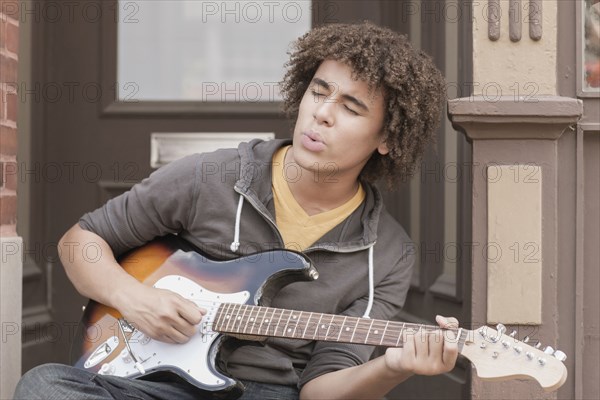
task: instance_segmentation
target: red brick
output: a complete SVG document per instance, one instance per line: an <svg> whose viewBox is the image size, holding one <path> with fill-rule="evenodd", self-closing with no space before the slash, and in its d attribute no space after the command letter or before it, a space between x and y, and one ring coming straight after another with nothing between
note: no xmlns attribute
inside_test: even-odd
<svg viewBox="0 0 600 400"><path fill-rule="evenodd" d="M6 26L8 23L6 20L6 18L0 17L0 48L4 48L5 44Z"/></svg>
<svg viewBox="0 0 600 400"><path fill-rule="evenodd" d="M0 80L0 121L2 121L5 119L6 99L5 94L3 88L3 86ZM1 69L1 65L0 67Z"/></svg>
<svg viewBox="0 0 600 400"><path fill-rule="evenodd" d="M25 7L25 4L23 4L18 0L0 0L0 11L8 17L17 21L19 20L20 10L21 7ZM28 7L32 7L29 4Z"/></svg>
<svg viewBox="0 0 600 400"><path fill-rule="evenodd" d="M9 58L5 56L0 56L0 82L7 84L7 92L15 92L18 82L17 81L18 75L17 77L18 65L17 60Z"/></svg>
<svg viewBox="0 0 600 400"><path fill-rule="evenodd" d="M0 126L0 155L7 156L12 156L16 155L17 149L17 133L16 129L4 126Z"/></svg>
<svg viewBox="0 0 600 400"><path fill-rule="evenodd" d="M16 94L12 94L8 93L6 97L7 97L6 112L6 119L8 120L16 123L17 119L18 103L18 97Z"/></svg>
<svg viewBox="0 0 600 400"><path fill-rule="evenodd" d="M18 54L19 34L19 29L18 25L15 25L11 23L6 23L6 34L5 36L6 40L5 45L7 50L13 53Z"/></svg>
<svg viewBox="0 0 600 400"><path fill-rule="evenodd" d="M14 224L16 221L17 212L17 208L16 195L5 195L0 195L0 225Z"/></svg>
<svg viewBox="0 0 600 400"><path fill-rule="evenodd" d="M4 162L4 188L10 190L16 191L18 184L18 178L17 163L13 161L9 162Z"/></svg>

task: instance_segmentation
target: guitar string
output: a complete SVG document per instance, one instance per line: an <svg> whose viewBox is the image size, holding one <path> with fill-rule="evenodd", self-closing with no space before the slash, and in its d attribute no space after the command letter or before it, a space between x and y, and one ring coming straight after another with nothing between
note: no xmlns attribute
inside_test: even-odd
<svg viewBox="0 0 600 400"><path fill-rule="evenodd" d="M367 343L370 334L380 339L378 344L382 345L387 338L386 345L399 345L398 340L394 343L387 343L393 339L399 339L408 324L395 321L373 320L363 320L357 317L350 317L355 323L340 323L336 319L341 319L345 322L349 317L331 314L319 314L321 319L325 316L331 316L330 322L313 324L316 329L306 334L313 313L309 313L309 318L303 319L301 311L280 309L250 305L235 304L233 308L238 308L232 312L227 305L225 313L230 313L233 317L233 328L229 329L230 319L224 330L230 333L239 333L240 325L245 322L245 329L242 333L247 333L248 322L254 322L249 334L285 337L293 337L319 339L329 339L333 341L344 341L340 339L344 325L355 325L353 336L358 333L357 341L351 338L351 342L357 343L362 342ZM284 334L288 329L289 322L282 328L281 334L277 335L280 319L287 313L289 313L288 321L296 312L300 318L296 321L301 325L306 325L302 335L296 335L295 327L292 335ZM431 333L438 333L449 330L455 332L457 340L462 343L464 339L460 328L443 329L438 327L415 324L409 324L408 329L416 331L425 330ZM332 326L340 324L340 332L336 340L329 333ZM256 315L247 319L238 316L241 309L245 313L249 308L251 316L255 310ZM279 322L274 326L262 324L271 322L277 312L279 316ZM327 332L323 336L316 325L320 325L321 330L327 328ZM385 334L378 336L380 327L384 329ZM360 325L368 322L370 323L370 329ZM267 318L269 310L272 317ZM237 324L237 332L233 331ZM376 344L373 339L371 344ZM265 316L261 322L261 316ZM256 333L252 332L256 327ZM403 327L397 326L401 323Z"/></svg>
<svg viewBox="0 0 600 400"><path fill-rule="evenodd" d="M251 305L247 305L236 303L218 303L208 300L202 300L188 299L199 305L207 305L207 308L216 308L217 310L222 306L230 305L235 306L239 305L244 311L249 308L264 310L263 313L273 310L273 313L279 312L295 312L299 313L304 312L306 313L310 311L289 310ZM442 328L429 325L424 325L409 323L407 323L407 328L426 329L431 329L432 331L436 331ZM364 323L373 324L379 323L380 324L385 325L388 321L382 320L361 319L360 317L349 317L347 318L355 319L359 322L364 321ZM344 315L339 315L323 313L314 313L318 315L329 316L333 316L333 318L344 318ZM450 330L458 332L458 328L447 328L443 330ZM403 323L399 321L389 321L394 324ZM257 314L260 314L260 310Z"/></svg>

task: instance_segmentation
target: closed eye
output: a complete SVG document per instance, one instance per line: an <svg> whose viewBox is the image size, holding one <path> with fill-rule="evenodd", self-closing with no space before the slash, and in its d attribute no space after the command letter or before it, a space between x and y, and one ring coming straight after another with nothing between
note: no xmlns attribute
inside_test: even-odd
<svg viewBox="0 0 600 400"><path fill-rule="evenodd" d="M347 106L344 106L346 110L348 110L351 114L355 115L359 115L358 113Z"/></svg>

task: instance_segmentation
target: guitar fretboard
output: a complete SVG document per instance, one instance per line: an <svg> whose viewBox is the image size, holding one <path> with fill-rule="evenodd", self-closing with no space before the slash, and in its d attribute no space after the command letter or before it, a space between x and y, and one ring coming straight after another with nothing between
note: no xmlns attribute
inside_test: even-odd
<svg viewBox="0 0 600 400"><path fill-rule="evenodd" d="M402 334L405 330L408 335L424 329L433 332L441 331L439 327L392 321L299 311L240 304L225 303L220 305L216 315L213 327L214 331L236 335L289 338L348 343L393 347L402 347ZM461 336L459 340L459 350L462 346L466 337L466 330L458 330Z"/></svg>

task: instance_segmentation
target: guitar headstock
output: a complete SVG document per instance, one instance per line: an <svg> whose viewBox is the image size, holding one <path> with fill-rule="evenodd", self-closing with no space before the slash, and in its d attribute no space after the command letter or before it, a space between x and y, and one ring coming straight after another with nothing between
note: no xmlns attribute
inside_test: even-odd
<svg viewBox="0 0 600 400"><path fill-rule="evenodd" d="M485 326L470 332L465 341L461 353L473 363L480 378L491 380L502 380L516 378L523 378L534 379L547 391L557 390L566 380L567 376L567 370L563 362L567 358L564 353L549 346L542 350L539 342L534 346L530 345L527 337L520 341L515 338L516 332L505 335L506 328L500 323L496 329Z"/></svg>

